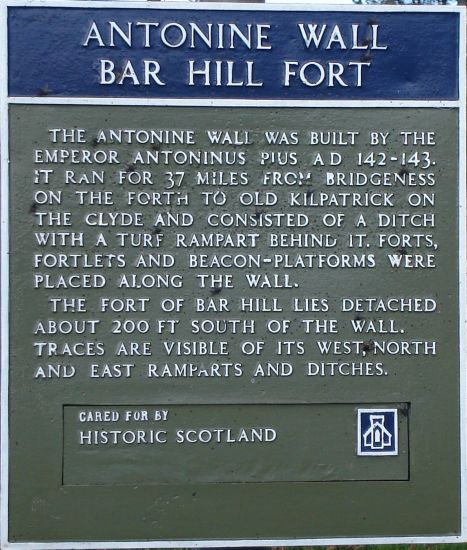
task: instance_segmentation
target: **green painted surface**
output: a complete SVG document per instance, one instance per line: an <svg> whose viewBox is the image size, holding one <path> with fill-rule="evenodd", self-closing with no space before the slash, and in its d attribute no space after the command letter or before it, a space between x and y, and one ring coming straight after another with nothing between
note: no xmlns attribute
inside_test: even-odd
<svg viewBox="0 0 467 550"><path fill-rule="evenodd" d="M10 106L10 213L11 217L10 302L10 536L12 540L120 540L219 539L458 534L460 519L457 209L457 111L446 109L275 109L16 106ZM393 234L435 234L437 269L397 269L389 267L387 254L399 250L375 246L378 232L374 221L383 208L289 206L289 192L365 192L364 187L331 188L325 185L326 171L405 173L400 164L401 154L428 150L436 165L416 173L434 173L436 186L374 185L367 191L394 193L392 212L436 213L435 229L392 229ZM183 421L198 426L256 424L278 427L277 447L260 444L211 451L221 463L214 464L206 449L168 446L158 450L151 470L149 448L135 448L130 461L127 448L77 448L79 410L167 409L185 415ZM151 166L156 184L147 186L114 183L118 170L130 170L135 149L157 153L157 146L96 144L92 141L98 130L109 128L195 129L195 146L162 146L161 151L183 149L237 152L237 166L217 170L249 173L249 185L216 186L196 184L196 174L214 168L182 165ZM347 235L367 232L370 253L375 255L376 268L307 268L189 269L187 254L349 254ZM206 213L245 213L257 219L271 212L308 214L312 223L306 228L242 228L238 232L260 234L255 249L225 249L175 248L175 233L206 233ZM79 165L59 165L49 186L33 183L33 170L50 166L33 164L33 148L117 150L120 164L107 166L104 185L64 185L64 170L89 169ZM356 154L372 150L365 142L353 146L265 145L264 131L276 129L290 131L359 131L361 141L369 130L393 133L388 147L374 149L387 153L387 166L355 168ZM356 408L399 406L401 446L399 457L356 457ZM73 231L83 231L86 244L81 248L36 246L37 213L49 209L33 203L37 189L62 190L63 202L56 210L73 212ZM158 249L121 248L114 239L115 228L86 226L83 219L88 212L142 212L145 233L164 236ZM435 299L439 307L431 313L340 312L341 299L345 298L410 297ZM126 253L127 268L33 268L33 252L92 254ZM189 206L132 206L125 203L128 191L163 191L164 172L185 170L182 190L191 193ZM212 370L212 363L241 363L242 376L194 377L148 377L148 364L189 363ZM105 289L32 289L35 271L53 277L95 272L107 278ZM269 233L328 233L340 243L331 249L267 248ZM194 335L188 324L193 319L236 319L256 321L256 334ZM37 320L100 320L96 334L54 337L33 335ZM168 289L123 289L116 286L122 273L182 274L184 287ZM382 371L369 366L372 376L306 376L308 362L383 363ZM227 356L166 356L163 343L175 340L226 342ZM372 355L373 341L437 341L437 355ZM102 313L100 297L150 299L146 312ZM251 145L208 145L206 129L250 130ZM52 145L47 139L47 128L86 128L87 144ZM311 171L300 187L263 185L265 171ZM397 138L399 130L436 131L436 147L402 147ZM248 288L245 273L289 275L292 288ZM361 353L320 355L316 340L362 340ZM354 334L351 321L393 319L398 334ZM87 297L86 313L51 313L49 297ZM130 268L141 253L170 254L176 259L176 268ZM37 365L74 365L77 374L69 379L33 380ZM75 190L113 191L113 206L78 206ZM90 378L91 365L134 364L130 378ZM60 345L85 341L105 347L104 356L66 357ZM153 227L155 214L187 212L194 216L193 227ZM298 152L297 166L259 165L260 151ZM151 331L142 335L112 334L113 321L148 319ZM278 206L240 206L239 193L267 191L278 195ZM258 362L288 362L295 368L291 377L255 376ZM305 334L303 319L337 319L339 334ZM233 274L234 288L201 288L194 274ZM116 357L115 351L121 342L151 342L151 356ZM238 312L240 298L258 298L280 305L281 311ZM230 312L193 312L195 299L229 300ZM329 311L293 312L293 298L327 300ZM406 199L413 192L436 193L436 207L409 208ZM203 206L200 191L225 191L229 202L223 207ZM277 339L303 342L304 353L277 356ZM318 150L326 160L331 151L342 154L343 164L337 168L311 165ZM292 325L285 336L267 333L266 322L272 319L289 319ZM58 342L58 357L37 357L33 342ZM160 301L168 297L185 299L181 313L161 313ZM245 340L266 342L261 357L245 356L240 349ZM325 229L321 220L326 213L346 213L344 227ZM155 332L157 319L180 320L175 335ZM101 231L110 245L100 251L94 242ZM368 219L368 227L355 229L360 212ZM186 477L170 468L172 462L190 470ZM238 152L245 151L246 164L239 167ZM209 232L235 233L235 229L213 229ZM423 246L417 253L434 253Z"/></svg>

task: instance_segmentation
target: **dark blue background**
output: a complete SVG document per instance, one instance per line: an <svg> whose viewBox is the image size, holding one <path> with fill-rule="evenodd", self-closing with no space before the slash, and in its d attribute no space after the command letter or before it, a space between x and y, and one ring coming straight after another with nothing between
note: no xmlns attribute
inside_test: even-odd
<svg viewBox="0 0 467 550"><path fill-rule="evenodd" d="M370 412L361 412L360 423L361 421L360 431L361 443L361 450L364 452L374 452L383 454L388 452L392 452L396 450L396 433L398 429L396 422L397 415L391 409L390 411L383 409L376 409ZM365 446L364 441L364 433L371 427L370 419L371 415L380 415L384 416L384 426L392 436L391 446L386 447L380 450L376 450Z"/></svg>
<svg viewBox="0 0 467 550"><path fill-rule="evenodd" d="M458 29L459 17L458 13L318 12L302 12L205 10L88 8L10 7L8 11L9 57L9 94L13 96L112 97L289 99L440 99L453 100L458 98ZM96 47L96 41L86 48L81 45L93 19L103 28L109 19L123 24L128 21L158 21L162 25L171 22L272 24L269 34L273 50L257 51L240 46L235 50L210 50L206 47L191 49L186 45L176 49L165 47L158 42L153 48L119 46L115 48ZM360 89L352 86L328 88L325 84L312 89L294 80L289 89L283 86L283 61L347 62L362 60L365 51L306 49L297 26L298 22L348 26L352 24L379 24L379 44L390 46L386 51L370 51L372 67L363 69L363 85ZM262 88L187 86L188 59L237 60L253 60L256 66L255 78L265 81ZM98 62L100 58L111 58L117 67L126 59L135 60L134 67L139 67L142 59L157 59L162 67L161 75L167 86L132 86L128 81L123 85L99 85Z"/></svg>

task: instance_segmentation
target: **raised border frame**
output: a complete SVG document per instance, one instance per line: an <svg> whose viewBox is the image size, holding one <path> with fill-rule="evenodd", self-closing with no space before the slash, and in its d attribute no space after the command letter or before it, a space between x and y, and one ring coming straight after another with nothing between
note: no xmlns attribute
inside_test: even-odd
<svg viewBox="0 0 467 550"><path fill-rule="evenodd" d="M0 215L0 325L0 354L1 362L0 385L1 416L0 429L0 548L18 550L95 550L153 548L191 548L277 546L388 544L457 543L467 541L467 376L466 370L467 344L467 227L466 152L467 109L466 100L466 8L449 6L375 6L323 5L301 4L234 4L210 3L193 5L186 2L154 3L131 0L110 2L89 0L7 0L0 5L1 44L0 49L0 190L1 194ZM444 107L457 108L459 115L459 188L458 192L459 214L459 314L460 401L461 529L460 535L434 536L297 539L202 540L154 541L125 542L121 541L89 542L35 542L17 543L8 541L9 445L9 240L9 200L8 187L9 175L8 110L9 104L22 104L54 105L156 105L270 107L365 107L399 108L404 107ZM280 11L284 9L305 11L412 12L436 12L443 11L459 13L461 27L459 31L459 97L458 101L382 100L261 100L260 106L256 100L206 99L55 98L51 97L8 97L8 48L7 15L8 7L60 7L125 8L202 10L251 10Z"/></svg>

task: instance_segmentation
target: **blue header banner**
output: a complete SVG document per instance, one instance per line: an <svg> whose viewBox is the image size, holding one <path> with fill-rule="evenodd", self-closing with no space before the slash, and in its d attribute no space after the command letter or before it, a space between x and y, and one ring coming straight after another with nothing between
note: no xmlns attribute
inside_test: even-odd
<svg viewBox="0 0 467 550"><path fill-rule="evenodd" d="M459 96L458 58L459 54L459 13L440 10L436 12L396 11L326 11L278 10L149 8L75 7L8 7L8 30L9 96L19 96L211 99L366 100L456 100Z"/></svg>

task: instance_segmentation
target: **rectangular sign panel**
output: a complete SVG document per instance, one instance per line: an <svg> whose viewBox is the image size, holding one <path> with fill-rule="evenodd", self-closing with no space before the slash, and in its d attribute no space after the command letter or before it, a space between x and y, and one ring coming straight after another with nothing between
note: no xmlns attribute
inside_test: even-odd
<svg viewBox="0 0 467 550"><path fill-rule="evenodd" d="M2 153L2 547L38 549L280 545L463 540L465 261L465 85L464 18L460 9L326 8L300 6L119 4L89 2L3 4Z"/></svg>

